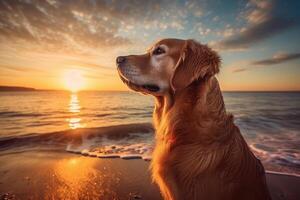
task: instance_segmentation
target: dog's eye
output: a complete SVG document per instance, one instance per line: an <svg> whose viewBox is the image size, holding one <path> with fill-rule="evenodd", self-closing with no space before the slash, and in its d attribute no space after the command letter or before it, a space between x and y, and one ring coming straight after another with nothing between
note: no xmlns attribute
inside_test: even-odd
<svg viewBox="0 0 300 200"><path fill-rule="evenodd" d="M160 47L157 47L153 52L154 55L157 55L165 53L165 50Z"/></svg>

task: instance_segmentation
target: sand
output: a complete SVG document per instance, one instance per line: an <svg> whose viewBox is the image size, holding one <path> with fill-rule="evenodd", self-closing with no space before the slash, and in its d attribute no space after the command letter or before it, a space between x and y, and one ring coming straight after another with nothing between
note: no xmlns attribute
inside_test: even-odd
<svg viewBox="0 0 300 200"><path fill-rule="evenodd" d="M151 178L149 170L149 162L138 159L134 160L124 160L119 158L111 159L104 159L88 157L76 154L48 151L37 150L35 151L9 154L2 152L0 156L0 199L100 199L104 200L121 199L150 199L152 200L161 199L159 191L155 184L151 184ZM295 200L300 199L300 193L299 189L300 183L300 178L298 177L268 173L266 178L274 200L284 199Z"/></svg>

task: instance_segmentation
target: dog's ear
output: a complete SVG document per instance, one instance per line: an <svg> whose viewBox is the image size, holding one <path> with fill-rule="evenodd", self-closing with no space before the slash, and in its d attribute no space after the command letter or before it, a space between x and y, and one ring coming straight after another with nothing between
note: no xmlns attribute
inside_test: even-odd
<svg viewBox="0 0 300 200"><path fill-rule="evenodd" d="M220 58L217 53L205 45L203 45L193 40L186 40L179 59L175 68L173 76L171 79L171 86L174 91L185 88L191 84L194 80L201 79L208 76L212 76L219 72Z"/></svg>

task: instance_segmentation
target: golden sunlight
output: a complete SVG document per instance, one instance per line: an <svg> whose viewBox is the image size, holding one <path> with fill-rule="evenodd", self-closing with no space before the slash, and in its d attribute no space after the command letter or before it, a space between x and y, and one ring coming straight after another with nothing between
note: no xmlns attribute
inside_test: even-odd
<svg viewBox="0 0 300 200"><path fill-rule="evenodd" d="M90 160L81 158L73 158L69 159L65 159L61 160L56 164L54 168L56 176L61 184L57 184L55 193L57 197L52 199L78 199L84 190L88 193L85 188L90 188L95 190L93 183L95 182L92 178L96 176L96 172L93 168L95 161L91 159ZM72 190L69 189L72 188Z"/></svg>
<svg viewBox="0 0 300 200"><path fill-rule="evenodd" d="M64 85L66 89L72 91L72 92L76 92L80 90L84 89L85 83L85 81L81 71L73 69L65 72L63 77Z"/></svg>

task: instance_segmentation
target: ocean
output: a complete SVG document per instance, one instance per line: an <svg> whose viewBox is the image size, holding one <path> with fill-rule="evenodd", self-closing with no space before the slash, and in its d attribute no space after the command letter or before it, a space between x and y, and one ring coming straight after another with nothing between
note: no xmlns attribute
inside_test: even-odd
<svg viewBox="0 0 300 200"><path fill-rule="evenodd" d="M154 142L154 133L151 127L153 106L153 97L146 96L131 92L115 92L85 91L74 93L59 91L34 91L30 92L0 92L0 155L29 151L60 151L72 153L77 153L97 159L120 157L124 159L139 159L150 160ZM234 115L235 120L248 144L265 166L266 170L281 173L300 175L300 93L296 92L224 92L223 94L227 111Z"/></svg>

